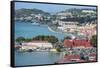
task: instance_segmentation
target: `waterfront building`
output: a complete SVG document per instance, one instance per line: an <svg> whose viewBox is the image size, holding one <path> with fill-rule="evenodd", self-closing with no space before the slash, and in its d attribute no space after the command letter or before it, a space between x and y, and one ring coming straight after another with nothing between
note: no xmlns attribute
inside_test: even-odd
<svg viewBox="0 0 100 68"><path fill-rule="evenodd" d="M68 21L63 21L59 20L59 24L58 29L60 29L64 31L65 32L75 32L77 30L77 26L78 22Z"/></svg>
<svg viewBox="0 0 100 68"><path fill-rule="evenodd" d="M65 37L64 43L64 47L71 48L91 48L92 47L91 44L90 40L89 40L86 38L75 37L73 38L70 37L70 39L68 36L67 40Z"/></svg>
<svg viewBox="0 0 100 68"><path fill-rule="evenodd" d="M32 41L30 42L23 42L22 45L22 49L30 49L43 48L53 48L52 44L46 41Z"/></svg>
<svg viewBox="0 0 100 68"><path fill-rule="evenodd" d="M27 20L32 20L32 17L30 16L28 16L23 19Z"/></svg>
<svg viewBox="0 0 100 68"><path fill-rule="evenodd" d="M70 48L87 48L91 47L90 41L84 40L64 40L64 46Z"/></svg>

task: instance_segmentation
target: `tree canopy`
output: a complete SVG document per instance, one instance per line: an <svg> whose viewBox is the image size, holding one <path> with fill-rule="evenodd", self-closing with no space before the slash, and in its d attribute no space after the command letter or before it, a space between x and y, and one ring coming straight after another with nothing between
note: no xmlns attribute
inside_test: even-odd
<svg viewBox="0 0 100 68"><path fill-rule="evenodd" d="M93 35L91 39L91 43L93 47L97 47L97 35Z"/></svg>

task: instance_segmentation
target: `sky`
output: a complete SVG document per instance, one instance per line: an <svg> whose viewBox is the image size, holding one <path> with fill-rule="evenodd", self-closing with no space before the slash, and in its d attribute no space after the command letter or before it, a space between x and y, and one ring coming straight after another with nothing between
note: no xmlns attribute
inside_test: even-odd
<svg viewBox="0 0 100 68"><path fill-rule="evenodd" d="M42 10L46 12L53 13L54 13L65 10L71 8L80 8L78 9L85 8L96 9L96 7L84 6L79 6L67 5L63 5L51 4L47 4L39 3L35 3L21 2L15 2L15 10L18 9L24 8L33 9L34 8Z"/></svg>

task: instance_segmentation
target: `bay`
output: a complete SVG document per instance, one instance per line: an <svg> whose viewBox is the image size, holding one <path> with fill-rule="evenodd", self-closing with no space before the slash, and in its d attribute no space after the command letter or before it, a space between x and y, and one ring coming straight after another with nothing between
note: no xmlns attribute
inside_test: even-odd
<svg viewBox="0 0 100 68"><path fill-rule="evenodd" d="M53 64L58 61L61 57L61 53L47 52L33 52L19 53L15 51L15 65L17 66L30 65L34 65L49 64ZM36 26L38 25L32 25L32 23L28 23L20 22L16 21L18 22L15 22L15 38L19 37L32 38L39 35L51 35L55 36L60 40L64 38L64 34L60 33L53 32L49 30L47 25L43 26L45 25Z"/></svg>
<svg viewBox="0 0 100 68"><path fill-rule="evenodd" d="M48 29L48 26L44 25L46 26L42 25L38 26L39 25L32 25L32 23L27 23L19 22L15 22L15 38L19 37L32 38L39 35L47 35L45 36L50 35L56 36L58 39L62 40L60 39L64 39L65 34L61 33L59 33L53 32Z"/></svg>

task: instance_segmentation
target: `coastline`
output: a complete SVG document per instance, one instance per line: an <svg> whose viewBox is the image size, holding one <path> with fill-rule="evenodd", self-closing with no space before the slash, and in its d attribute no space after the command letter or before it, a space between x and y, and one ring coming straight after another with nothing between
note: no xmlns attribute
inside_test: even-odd
<svg viewBox="0 0 100 68"><path fill-rule="evenodd" d="M48 26L49 31L57 33L60 33L53 30Z"/></svg>
<svg viewBox="0 0 100 68"><path fill-rule="evenodd" d="M56 33L61 33L62 35L63 32L58 31L60 32L54 31L49 25L48 27L49 31Z"/></svg>

